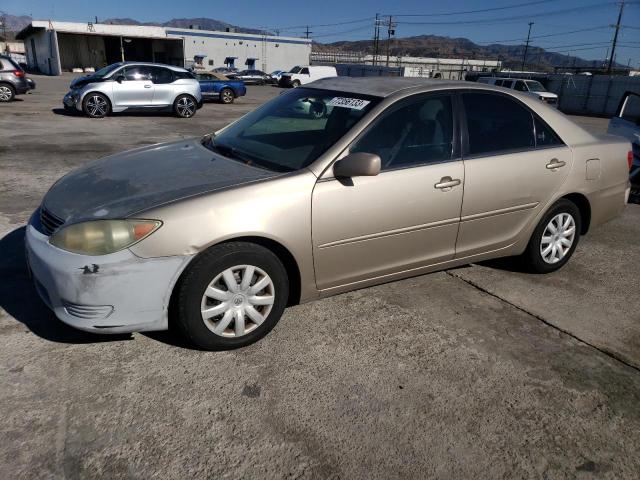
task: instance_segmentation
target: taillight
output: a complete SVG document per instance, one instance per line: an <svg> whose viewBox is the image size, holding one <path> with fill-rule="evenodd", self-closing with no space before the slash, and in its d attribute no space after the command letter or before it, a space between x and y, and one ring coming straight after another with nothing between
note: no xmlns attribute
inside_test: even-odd
<svg viewBox="0 0 640 480"><path fill-rule="evenodd" d="M22 71L20 70L16 70L14 71L13 72L14 76L19 77L24 77L25 75L26 74Z"/></svg>
<svg viewBox="0 0 640 480"><path fill-rule="evenodd" d="M631 170L633 162L633 151L629 151L627 156L628 166L629 170Z"/></svg>

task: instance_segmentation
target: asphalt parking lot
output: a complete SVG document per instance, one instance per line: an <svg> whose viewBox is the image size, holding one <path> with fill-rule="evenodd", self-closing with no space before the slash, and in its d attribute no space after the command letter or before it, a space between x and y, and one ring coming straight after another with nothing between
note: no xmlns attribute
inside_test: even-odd
<svg viewBox="0 0 640 480"><path fill-rule="evenodd" d="M231 352L201 352L166 332L109 337L86 334L65 326L40 302L28 278L23 255L24 224L50 185L68 170L104 155L147 144L211 132L280 92L276 87L253 87L233 105L206 104L192 120L166 115L123 114L98 120L65 114L60 103L71 77L36 77L38 90L10 104L0 104L0 443L0 479L60 478L424 478L637 478L640 471L640 247L640 205L628 205L623 216L583 237L571 262L561 271L544 276L519 273L508 261L474 265L370 288L288 309L275 330L254 346ZM593 131L606 131L606 119L576 118Z"/></svg>

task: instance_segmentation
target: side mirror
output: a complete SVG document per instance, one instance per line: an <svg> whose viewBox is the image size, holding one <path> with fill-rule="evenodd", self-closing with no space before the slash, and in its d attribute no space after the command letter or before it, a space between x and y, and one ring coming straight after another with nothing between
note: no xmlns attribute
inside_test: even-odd
<svg viewBox="0 0 640 480"><path fill-rule="evenodd" d="M348 155L335 163L333 167L333 173L336 178L345 177L370 176L375 176L379 174L381 169L381 159L378 155L364 152L356 152Z"/></svg>
<svg viewBox="0 0 640 480"><path fill-rule="evenodd" d="M123 75L117 75L115 79L118 83L122 83L125 79L125 76Z"/></svg>

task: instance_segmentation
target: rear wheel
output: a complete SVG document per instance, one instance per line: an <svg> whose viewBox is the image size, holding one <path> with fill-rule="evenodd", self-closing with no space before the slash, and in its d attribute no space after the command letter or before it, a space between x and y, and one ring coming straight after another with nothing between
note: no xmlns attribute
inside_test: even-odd
<svg viewBox="0 0 640 480"><path fill-rule="evenodd" d="M197 108L197 102L192 96L184 94L177 97L174 103L174 111L178 117L184 118L188 118L192 117L196 114Z"/></svg>
<svg viewBox="0 0 640 480"><path fill-rule="evenodd" d="M2 83L1 85L0 83L0 102L8 102L12 101L15 97L15 91L13 87L11 85Z"/></svg>
<svg viewBox="0 0 640 480"><path fill-rule="evenodd" d="M566 199L561 199L552 206L542 219L536 228L522 257L526 268L535 273L549 273L557 270L564 266L572 255L578 243L581 229L581 219L579 210L574 203Z"/></svg>
<svg viewBox="0 0 640 480"><path fill-rule="evenodd" d="M246 346L264 337L278 322L287 303L289 286L286 271L278 257L265 247L245 242L233 242L212 247L195 260L178 284L176 309L178 326L189 340L202 348L210 350L225 350Z"/></svg>
<svg viewBox="0 0 640 480"><path fill-rule="evenodd" d="M234 99L234 95L232 90L228 88L223 88L220 93L220 99L221 103L226 104L228 104L233 103Z"/></svg>
<svg viewBox="0 0 640 480"><path fill-rule="evenodd" d="M85 98L83 102L83 110L86 115L92 118L102 118L109 114L110 110L110 104L107 98L103 94L97 93L89 93Z"/></svg>

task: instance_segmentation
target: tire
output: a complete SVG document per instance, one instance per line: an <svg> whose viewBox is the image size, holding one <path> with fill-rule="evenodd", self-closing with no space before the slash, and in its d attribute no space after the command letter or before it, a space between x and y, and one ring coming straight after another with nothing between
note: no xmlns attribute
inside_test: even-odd
<svg viewBox="0 0 640 480"><path fill-rule="evenodd" d="M11 102L15 97L16 93L14 88L12 85L5 83L0 83L0 102Z"/></svg>
<svg viewBox="0 0 640 480"><path fill-rule="evenodd" d="M288 300L289 284L285 268L274 253L259 245L243 242L232 242L214 246L195 259L182 277L176 288L175 320L178 328L189 341L206 350L227 350L247 346L261 339L277 324L283 313ZM249 278L248 288L244 281ZM245 277L250 272L251 277Z"/></svg>
<svg viewBox="0 0 640 480"><path fill-rule="evenodd" d="M89 118L103 118L109 114L111 110L111 106L107 97L101 93L93 92L86 95L83 101L83 111Z"/></svg>
<svg viewBox="0 0 640 480"><path fill-rule="evenodd" d="M564 266L572 255L579 241L581 226L581 218L579 209L574 203L566 199L560 199L545 214L534 231L527 247L521 258L525 268L532 273L549 273L557 270ZM555 227L557 233L552 233Z"/></svg>
<svg viewBox="0 0 640 480"><path fill-rule="evenodd" d="M220 102L224 104L230 104L234 102L234 98L235 98L234 94L232 90L228 88L223 88L220 92Z"/></svg>
<svg viewBox="0 0 640 480"><path fill-rule="evenodd" d="M291 85L292 85L293 88L296 88L300 86L301 84L299 80L294 80Z"/></svg>
<svg viewBox="0 0 640 480"><path fill-rule="evenodd" d="M174 112L178 117L183 118L191 118L196 114L197 110L197 102L195 98L188 94L179 95L175 100L173 107Z"/></svg>

